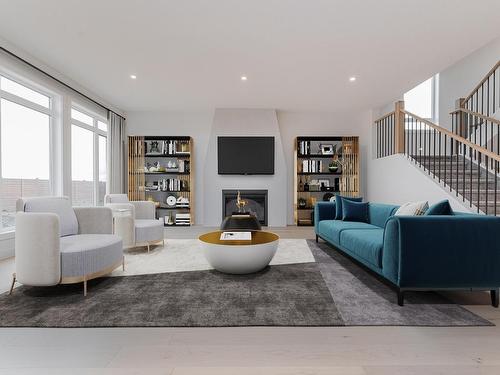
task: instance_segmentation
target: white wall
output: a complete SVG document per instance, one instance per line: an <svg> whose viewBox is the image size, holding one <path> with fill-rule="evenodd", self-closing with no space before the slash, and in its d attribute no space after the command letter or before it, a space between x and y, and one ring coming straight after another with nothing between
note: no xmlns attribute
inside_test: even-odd
<svg viewBox="0 0 500 375"><path fill-rule="evenodd" d="M127 120L127 131L128 135L158 136L192 136L194 145L194 167L195 189L195 214L194 218L196 224L201 224L204 220L204 207L203 203L204 199L204 163L211 131L214 113L213 111L173 112L128 112L126 116Z"/></svg>
<svg viewBox="0 0 500 375"><path fill-rule="evenodd" d="M500 59L500 38L498 38L477 50L449 67L440 73L439 96L439 121L440 125L451 129L451 117L449 113L455 110L455 101L460 98L468 95L490 70Z"/></svg>
<svg viewBox="0 0 500 375"><path fill-rule="evenodd" d="M242 188L268 189L272 186L273 196L270 196L270 212L269 221L270 225L293 225L293 184L294 168L293 157L295 136L317 136L348 135L360 136L361 160L361 184L362 194L368 190L365 177L370 138L371 114L368 110L353 113L299 112L251 109L233 110L215 110L217 111L191 112L127 112L127 127L129 135L189 135L193 137L195 146L195 200L195 222L199 225L219 225L221 217L221 188ZM276 137L276 176L221 176L217 175L216 152L216 139L217 135L270 135Z"/></svg>
<svg viewBox="0 0 500 375"><path fill-rule="evenodd" d="M368 172L368 181L369 185L368 196L368 201L389 203L400 205L406 202L427 200L430 205L444 199L448 199L453 209L459 211L471 211L451 194L450 194L427 175L412 164L402 155L394 155L384 158L371 160Z"/></svg>
<svg viewBox="0 0 500 375"><path fill-rule="evenodd" d="M489 43L481 47L457 62L440 72L435 72L435 74L439 73L438 106L438 111L439 125L451 130L451 117L450 112L455 111L455 103L457 99L467 96L481 80L500 59L500 38L497 38ZM396 98L383 106L374 109L374 117L377 118L394 110L394 103L399 100L403 100L404 93L401 93L400 97Z"/></svg>
<svg viewBox="0 0 500 375"><path fill-rule="evenodd" d="M205 173L204 186L204 224L208 226L219 226L222 219L222 197L221 193L223 189L268 189L268 226L286 226L287 200L286 188L287 180L287 174L280 130L277 119L276 111L271 109L216 109L212 129L203 169ZM217 169L217 136L273 136L275 140L275 171L273 175L219 175Z"/></svg>

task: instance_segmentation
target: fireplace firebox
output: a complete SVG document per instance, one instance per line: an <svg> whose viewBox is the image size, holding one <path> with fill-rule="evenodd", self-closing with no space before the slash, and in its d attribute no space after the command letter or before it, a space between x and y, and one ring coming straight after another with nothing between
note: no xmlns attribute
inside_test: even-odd
<svg viewBox="0 0 500 375"><path fill-rule="evenodd" d="M268 190L228 190L222 190L222 219L233 214L239 213L236 203L237 201L238 191L240 192L241 199L245 200L247 203L243 210L251 214L255 215L260 224L264 226L268 226Z"/></svg>

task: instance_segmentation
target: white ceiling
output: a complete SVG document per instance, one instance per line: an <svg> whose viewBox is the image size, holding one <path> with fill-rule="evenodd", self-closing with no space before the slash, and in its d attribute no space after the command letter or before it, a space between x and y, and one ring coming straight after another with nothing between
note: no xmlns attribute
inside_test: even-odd
<svg viewBox="0 0 500 375"><path fill-rule="evenodd" d="M174 1L104 0L0 0L0 36L123 110L182 110L227 107L335 111L373 108L389 102L411 87L500 35L500 0L376 0L240 0L178 0ZM348 78L354 74L359 79L351 84ZM242 83L240 75L248 75L248 81ZM130 74L137 74L137 80L130 80Z"/></svg>

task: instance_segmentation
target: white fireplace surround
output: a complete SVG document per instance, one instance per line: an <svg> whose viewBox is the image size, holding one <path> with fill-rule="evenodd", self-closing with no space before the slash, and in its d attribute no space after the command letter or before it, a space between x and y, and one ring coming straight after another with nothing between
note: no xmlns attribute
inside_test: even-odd
<svg viewBox="0 0 500 375"><path fill-rule="evenodd" d="M199 203L204 205L204 225L211 226L219 226L221 222L222 197L221 190L268 190L268 226L287 226L287 171L276 110L267 109L217 109L215 112L206 154L204 171L203 202ZM275 140L275 175L219 175L217 171L217 136L273 136Z"/></svg>

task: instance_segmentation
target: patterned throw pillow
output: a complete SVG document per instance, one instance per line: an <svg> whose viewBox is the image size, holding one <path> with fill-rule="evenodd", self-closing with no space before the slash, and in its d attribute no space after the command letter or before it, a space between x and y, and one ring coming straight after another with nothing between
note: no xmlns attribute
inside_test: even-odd
<svg viewBox="0 0 500 375"><path fill-rule="evenodd" d="M397 216L420 216L425 214L429 207L428 201L421 201L417 202L408 202L404 204L396 211L394 215Z"/></svg>

